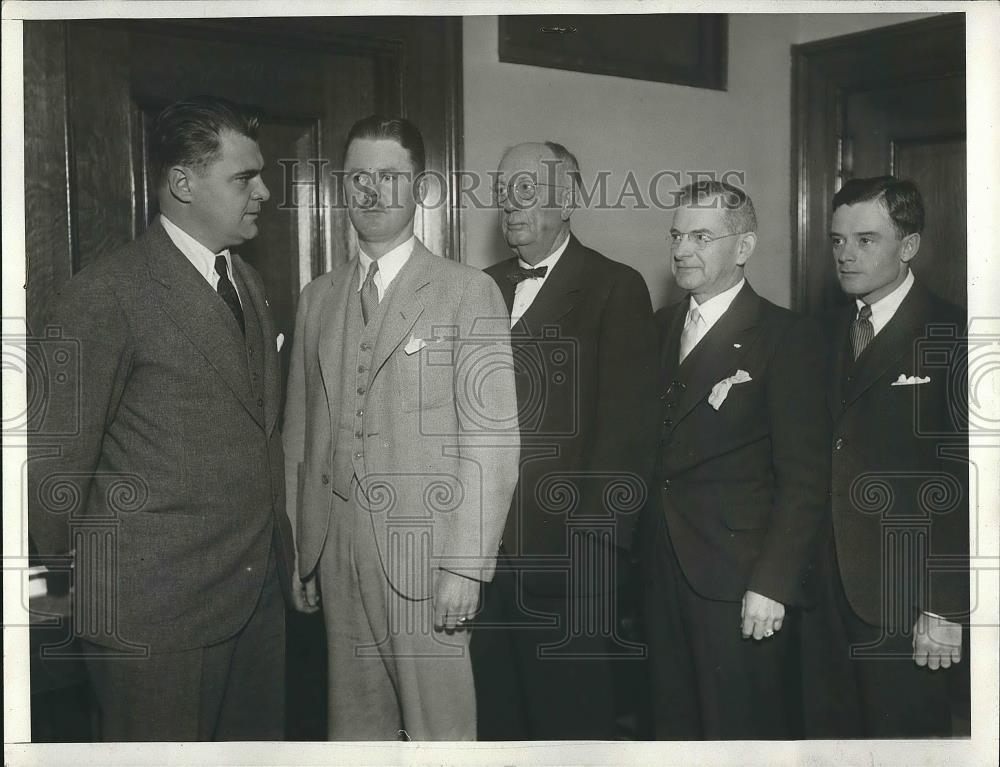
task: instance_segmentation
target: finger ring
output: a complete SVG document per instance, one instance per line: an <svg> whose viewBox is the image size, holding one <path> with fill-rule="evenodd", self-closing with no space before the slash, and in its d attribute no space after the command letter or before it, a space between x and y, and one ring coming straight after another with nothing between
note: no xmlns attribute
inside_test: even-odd
<svg viewBox="0 0 1000 767"><path fill-rule="evenodd" d="M765 632L764 636L769 638L770 637L774 635L774 631L773 630L769 630Z"/></svg>
<svg viewBox="0 0 1000 767"><path fill-rule="evenodd" d="M463 617L457 619L457 622L462 623L466 622L467 620L467 618Z"/></svg>

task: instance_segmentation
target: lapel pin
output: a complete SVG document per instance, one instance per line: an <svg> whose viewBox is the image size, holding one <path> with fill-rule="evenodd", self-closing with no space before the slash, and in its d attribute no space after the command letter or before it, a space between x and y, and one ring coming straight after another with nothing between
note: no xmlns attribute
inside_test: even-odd
<svg viewBox="0 0 1000 767"><path fill-rule="evenodd" d="M733 346L733 348L738 349L742 348L742 345L738 343L734 343Z"/></svg>

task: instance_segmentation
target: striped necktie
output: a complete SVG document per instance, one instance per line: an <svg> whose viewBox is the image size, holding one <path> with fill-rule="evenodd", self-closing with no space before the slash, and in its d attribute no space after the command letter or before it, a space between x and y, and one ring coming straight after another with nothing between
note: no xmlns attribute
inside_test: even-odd
<svg viewBox="0 0 1000 767"><path fill-rule="evenodd" d="M851 327L851 338L854 354L854 359L857 360L874 338L874 328L871 321L872 309L868 304L864 304L860 310Z"/></svg>
<svg viewBox="0 0 1000 767"><path fill-rule="evenodd" d="M374 259L369 266L367 274L361 288L361 305L364 324L367 325L369 320L374 314L379 304L378 288L374 282L374 278L378 271L378 262Z"/></svg>

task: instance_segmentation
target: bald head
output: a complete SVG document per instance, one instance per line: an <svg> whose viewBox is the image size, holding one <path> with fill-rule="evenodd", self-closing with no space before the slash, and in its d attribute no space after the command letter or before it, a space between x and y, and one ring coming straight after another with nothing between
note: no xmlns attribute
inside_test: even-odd
<svg viewBox="0 0 1000 767"><path fill-rule="evenodd" d="M505 152L499 165L497 182L500 189L500 225L507 243L520 258L530 264L537 264L559 247L568 235L572 210L574 178L579 172L576 158L561 145L553 142L527 142L512 147Z"/></svg>

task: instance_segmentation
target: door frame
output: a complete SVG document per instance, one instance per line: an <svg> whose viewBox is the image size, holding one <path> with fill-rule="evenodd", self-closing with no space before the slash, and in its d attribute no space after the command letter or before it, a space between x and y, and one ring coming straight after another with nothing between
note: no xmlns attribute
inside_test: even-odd
<svg viewBox="0 0 1000 767"><path fill-rule="evenodd" d="M965 13L953 13L838 37L792 46L792 180L791 213L793 255L791 292L793 309L814 315L830 308L825 299L830 280L835 278L828 256L828 236L842 143L844 93L849 89L886 87L921 80L965 74Z"/></svg>

